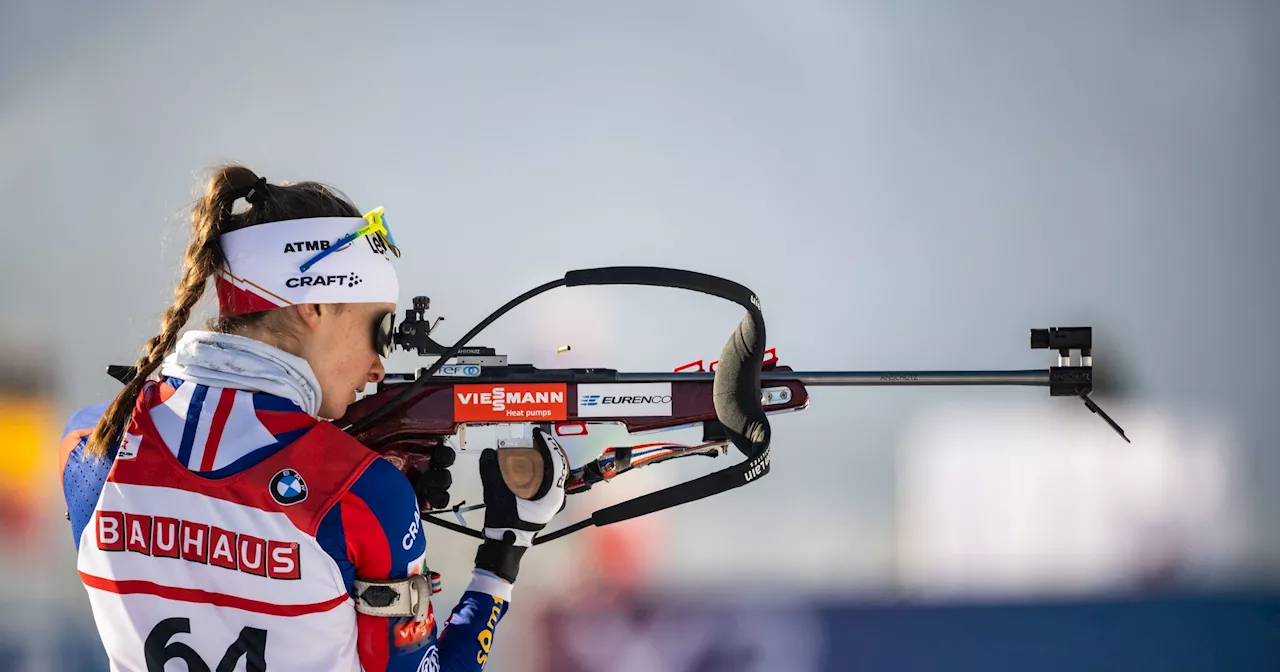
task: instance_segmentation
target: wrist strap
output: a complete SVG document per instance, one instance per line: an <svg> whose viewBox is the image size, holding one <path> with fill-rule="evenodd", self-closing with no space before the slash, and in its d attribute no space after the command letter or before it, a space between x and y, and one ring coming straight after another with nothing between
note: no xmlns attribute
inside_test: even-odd
<svg viewBox="0 0 1280 672"><path fill-rule="evenodd" d="M519 569L521 559L528 547L515 545L514 540L508 541L503 541L486 538L479 546L475 558L475 567L486 570L511 583L515 582Z"/></svg>

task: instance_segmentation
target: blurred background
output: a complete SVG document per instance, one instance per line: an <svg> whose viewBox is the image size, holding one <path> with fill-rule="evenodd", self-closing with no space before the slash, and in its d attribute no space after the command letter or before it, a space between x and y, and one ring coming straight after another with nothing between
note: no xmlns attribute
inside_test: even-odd
<svg viewBox="0 0 1280 672"><path fill-rule="evenodd" d="M1081 403L1034 388L811 388L811 408L773 419L773 473L750 487L612 527L585 531L531 551L487 669L498 671L957 670L1280 670L1280 421L1274 341L1279 328L1280 6L1270 0L791 2L113 3L0 1L0 201L8 205L0 248L0 670L106 670L65 523L58 466L58 434L75 408L110 400L119 389L104 367L133 362L170 302L204 169L239 160L274 182L317 179L341 188L363 210L384 205L400 245L401 303L428 294L448 343L509 298L576 267L660 264L722 275L757 291L781 362L797 369L1014 369L1050 367L1054 356L1027 348L1030 327L1094 326L1097 400L1134 441L1127 445ZM652 288L561 289L521 306L475 339L523 363L658 371L717 356L741 309L711 297ZM692 459L637 472L571 502L565 523L607 504L725 466ZM475 540L429 527L429 562L445 576L436 612L447 612L466 584ZM458 458L454 501L480 499L473 454ZM431 361L397 353L387 368L406 372Z"/></svg>

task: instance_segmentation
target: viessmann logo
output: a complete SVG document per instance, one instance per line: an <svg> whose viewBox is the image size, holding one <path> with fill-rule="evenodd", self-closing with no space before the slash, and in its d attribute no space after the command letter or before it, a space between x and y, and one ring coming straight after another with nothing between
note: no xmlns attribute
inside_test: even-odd
<svg viewBox="0 0 1280 672"><path fill-rule="evenodd" d="M466 422L547 420L552 421L567 419L566 394L566 384L454 385L454 411L455 421Z"/></svg>

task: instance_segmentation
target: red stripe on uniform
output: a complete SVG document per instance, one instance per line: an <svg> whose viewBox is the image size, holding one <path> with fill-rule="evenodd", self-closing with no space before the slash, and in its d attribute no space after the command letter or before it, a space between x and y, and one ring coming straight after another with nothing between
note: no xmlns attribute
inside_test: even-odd
<svg viewBox="0 0 1280 672"><path fill-rule="evenodd" d="M352 492L347 492L340 501L341 511L341 521L346 541L348 555L359 575L368 578L386 578L391 570L391 552L388 539L381 523L364 500Z"/></svg>
<svg viewBox="0 0 1280 672"><path fill-rule="evenodd" d="M199 471L212 471L216 454L225 426L233 405L237 390L230 388L222 388L218 404L211 422L208 438L207 438Z"/></svg>
<svg viewBox="0 0 1280 672"><path fill-rule="evenodd" d="M379 521L365 501L357 495L348 491L340 501L341 522L346 540L347 555L353 564L357 575L363 578L388 578L391 570L391 552L388 539ZM390 620L365 614L357 614L357 652L363 667L369 670L379 670L386 669L391 653L391 637Z"/></svg>
<svg viewBox="0 0 1280 672"><path fill-rule="evenodd" d="M350 598L345 593L325 602L299 605L281 605L257 601L229 595L195 589L172 587L139 580L115 581L80 572L81 581L88 587L123 595L130 594L143 594L156 596L166 599L185 602L208 604L275 616L291 617L325 612L345 603Z"/></svg>
<svg viewBox="0 0 1280 672"><path fill-rule="evenodd" d="M163 403L169 399L176 392L176 388L166 382L161 381L159 388L159 402Z"/></svg>
<svg viewBox="0 0 1280 672"><path fill-rule="evenodd" d="M295 430L309 428L317 422L312 416L296 411L278 411L255 409L256 416L260 423L272 434L276 435Z"/></svg>

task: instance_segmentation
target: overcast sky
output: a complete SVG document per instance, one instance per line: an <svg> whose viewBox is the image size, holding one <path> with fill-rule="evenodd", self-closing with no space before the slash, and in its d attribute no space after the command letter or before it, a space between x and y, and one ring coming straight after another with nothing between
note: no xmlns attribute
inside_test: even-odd
<svg viewBox="0 0 1280 672"><path fill-rule="evenodd" d="M1035 368L1053 360L1026 347L1029 327L1093 325L1100 365L1124 380L1129 397L1170 411L1200 409L1226 417L1256 460L1252 489L1266 512L1280 499L1277 330L1280 80L1274 2L762 2L342 3L5 3L0 10L0 197L8 212L0 254L0 329L53 350L62 410L108 399L118 388L102 369L133 360L169 302L186 236L183 211L199 188L197 172L221 160L240 160L272 181L315 179L335 184L365 210L384 205L401 246L402 305L416 294L430 295L448 341L511 297L570 269L617 264L669 265L722 275L750 286L761 297L771 345L795 368ZM727 517L746 501L763 508L787 505L817 526L826 515L839 522L852 571L879 572L890 544L891 455L911 418L952 397L1022 400L1041 390L818 390L811 409L778 423L773 475L702 510ZM657 370L716 355L741 313L729 303L667 289L561 290L518 309L476 340L533 364ZM1280 517L1261 516L1258 553L1280 551ZM421 363L397 354L392 369L407 370Z"/></svg>

